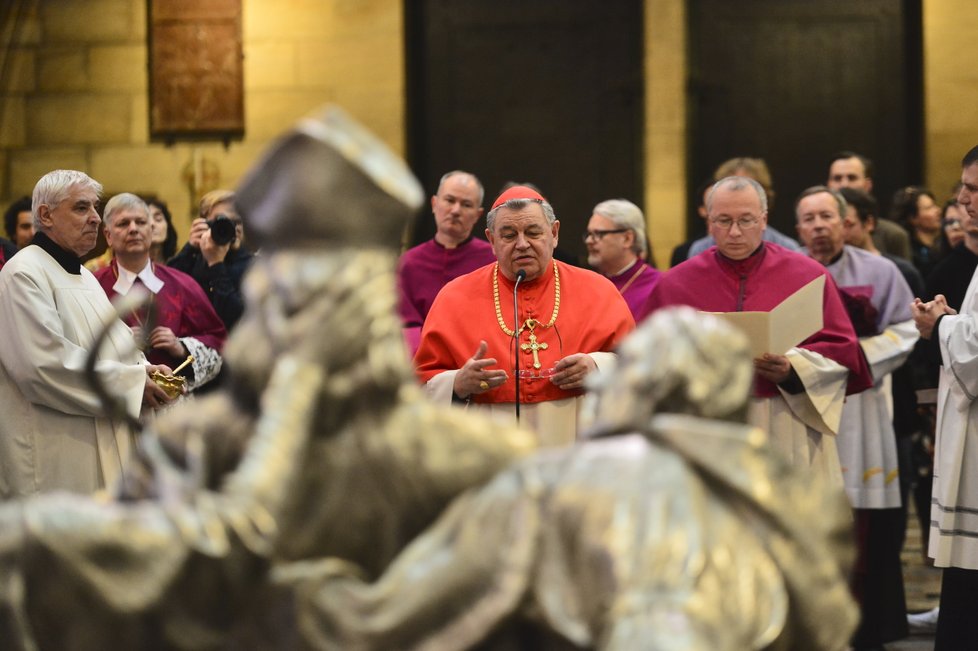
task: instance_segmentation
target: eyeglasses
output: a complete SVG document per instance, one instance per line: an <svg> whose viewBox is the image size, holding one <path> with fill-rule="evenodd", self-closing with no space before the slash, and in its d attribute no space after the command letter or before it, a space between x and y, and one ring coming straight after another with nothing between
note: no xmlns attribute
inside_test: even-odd
<svg viewBox="0 0 978 651"><path fill-rule="evenodd" d="M722 230L728 230L732 228L735 223L740 230L749 230L754 228L759 225L760 220L756 217L746 217L735 220L728 217L723 217L710 220L713 225Z"/></svg>
<svg viewBox="0 0 978 651"><path fill-rule="evenodd" d="M624 228L619 229L599 230L587 230L583 235L582 240L586 242L589 238L593 238L599 242L605 236L609 234L623 233L628 231L631 229Z"/></svg>

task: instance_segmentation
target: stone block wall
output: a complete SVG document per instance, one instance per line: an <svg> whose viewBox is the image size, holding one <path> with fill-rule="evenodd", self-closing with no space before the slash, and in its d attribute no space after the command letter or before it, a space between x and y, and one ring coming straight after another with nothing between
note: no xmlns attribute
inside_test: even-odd
<svg viewBox="0 0 978 651"><path fill-rule="evenodd" d="M0 26L6 48L0 90L0 201L7 202L31 191L39 175L59 167L82 169L103 183L108 193L127 191L157 194L169 203L182 239L186 237L193 207L188 182L195 161L202 160L218 174L213 184L232 188L272 139L298 119L328 102L338 103L400 153L404 154L405 128L402 4L395 0L242 0L246 135L239 141L166 144L149 140L147 0L14 0L20 10L18 23Z"/></svg>

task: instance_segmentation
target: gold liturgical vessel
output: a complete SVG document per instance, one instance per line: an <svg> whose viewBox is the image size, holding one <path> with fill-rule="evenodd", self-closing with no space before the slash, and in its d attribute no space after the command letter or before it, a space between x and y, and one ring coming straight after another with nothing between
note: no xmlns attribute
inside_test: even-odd
<svg viewBox="0 0 978 651"><path fill-rule="evenodd" d="M183 393L186 386L186 379L182 376L177 375L178 372L194 361L193 355L190 355L174 370L172 375L166 375L158 371L154 371L150 376L153 381L165 391L170 398L175 398Z"/></svg>

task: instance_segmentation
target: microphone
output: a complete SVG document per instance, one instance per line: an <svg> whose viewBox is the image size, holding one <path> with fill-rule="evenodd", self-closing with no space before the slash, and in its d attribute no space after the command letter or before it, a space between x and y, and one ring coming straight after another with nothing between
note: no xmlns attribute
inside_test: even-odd
<svg viewBox="0 0 978 651"><path fill-rule="evenodd" d="M520 269L516 275L516 281L514 287L513 303L514 307L514 329L515 355L515 410L517 425L520 421L520 389L519 338L518 286L527 276L525 269Z"/></svg>

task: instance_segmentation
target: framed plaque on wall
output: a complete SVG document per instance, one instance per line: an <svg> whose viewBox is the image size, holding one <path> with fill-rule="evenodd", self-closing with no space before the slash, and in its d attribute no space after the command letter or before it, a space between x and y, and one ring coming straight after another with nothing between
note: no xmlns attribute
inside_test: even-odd
<svg viewBox="0 0 978 651"><path fill-rule="evenodd" d="M241 0L148 0L150 137L158 141L220 139L226 141L244 136L243 59L241 20Z"/></svg>

